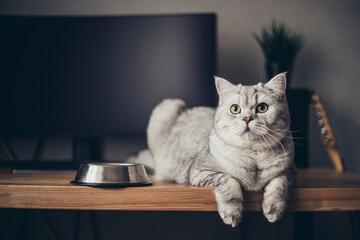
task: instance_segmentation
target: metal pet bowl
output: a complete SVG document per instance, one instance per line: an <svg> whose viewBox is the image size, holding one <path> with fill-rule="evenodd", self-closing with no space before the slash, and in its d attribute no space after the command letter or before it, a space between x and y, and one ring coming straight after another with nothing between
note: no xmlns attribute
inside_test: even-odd
<svg viewBox="0 0 360 240"><path fill-rule="evenodd" d="M149 180L147 174L145 170L144 165L140 164L124 163L87 163L85 164L81 164L77 172L76 176L74 180L70 182L71 184L84 186L103 187L119 187L142 186L147 186L152 184Z"/></svg>

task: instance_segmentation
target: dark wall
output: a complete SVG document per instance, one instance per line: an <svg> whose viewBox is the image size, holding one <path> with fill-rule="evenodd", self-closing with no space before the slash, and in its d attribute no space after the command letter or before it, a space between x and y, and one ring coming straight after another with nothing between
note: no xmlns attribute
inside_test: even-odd
<svg viewBox="0 0 360 240"><path fill-rule="evenodd" d="M235 83L253 84L261 80L265 82L264 60L260 49L250 33L259 31L262 25L270 23L273 18L283 20L291 26L301 29L305 36L306 43L297 60L292 77L294 87L304 87L316 90L322 99L339 147L344 157L347 168L351 171L360 172L360 148L355 147L360 143L359 133L360 129L360 102L352 98L357 95L360 84L358 77L360 73L360 41L360 16L358 12L360 1L339 1L335 0L303 1L298 0L294 1L277 0L233 1L200 0L192 1L172 1L152 0L148 1L128 0L85 1L81 0L69 1L54 1L36 0L32 1L10 0L0 0L0 15L8 14L73 15L154 14L185 13L214 12L218 15L218 75L229 79ZM331 167L331 163L323 149L316 126L312 125L310 129L310 162L312 166L326 165Z"/></svg>

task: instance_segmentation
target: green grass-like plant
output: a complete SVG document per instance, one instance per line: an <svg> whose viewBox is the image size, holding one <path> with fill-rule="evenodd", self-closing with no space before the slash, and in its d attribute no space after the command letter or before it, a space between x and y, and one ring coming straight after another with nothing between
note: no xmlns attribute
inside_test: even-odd
<svg viewBox="0 0 360 240"><path fill-rule="evenodd" d="M266 26L263 26L260 34L253 33L253 36L261 48L267 63L265 64L269 67L277 63L278 71L282 72L291 70L296 57L299 52L304 44L304 38L302 33L298 30L294 30L284 23L273 20L271 24ZM267 68L268 75L273 75L270 74Z"/></svg>

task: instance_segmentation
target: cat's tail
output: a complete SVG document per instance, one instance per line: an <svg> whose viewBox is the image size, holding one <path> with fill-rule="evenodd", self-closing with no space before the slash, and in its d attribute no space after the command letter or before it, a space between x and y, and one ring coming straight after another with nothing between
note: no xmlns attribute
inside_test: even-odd
<svg viewBox="0 0 360 240"><path fill-rule="evenodd" d="M131 156L125 161L129 163L143 164L145 167L148 174L154 174L154 163L152 155L149 149L147 149L140 151L137 155L133 156Z"/></svg>
<svg viewBox="0 0 360 240"><path fill-rule="evenodd" d="M169 133L171 128L174 124L179 115L182 113L185 108L185 102L179 99L165 99L156 106L153 111L150 118L147 130L147 140L150 151L154 151L155 145L162 141Z"/></svg>

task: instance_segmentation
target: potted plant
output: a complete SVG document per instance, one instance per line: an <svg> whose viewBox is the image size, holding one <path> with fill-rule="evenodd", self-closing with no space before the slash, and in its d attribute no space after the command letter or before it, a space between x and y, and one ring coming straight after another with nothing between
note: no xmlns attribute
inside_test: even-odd
<svg viewBox="0 0 360 240"><path fill-rule="evenodd" d="M296 58L304 43L303 34L298 30L294 30L284 23L273 20L270 24L262 27L260 34L253 33L254 38L261 47L265 60L265 69L269 79L281 72L288 72L287 77L287 98L289 105L291 120L291 129L296 140L295 149L295 162L298 167L308 167L308 114L308 109L310 101L310 92L306 89L291 89L290 83L293 66Z"/></svg>
<svg viewBox="0 0 360 240"><path fill-rule="evenodd" d="M266 61L265 66L268 77L270 79L277 74L281 72L288 72L287 77L287 86L290 86L289 82L290 80L292 70L296 57L303 46L304 42L302 33L298 30L294 30L284 23L273 20L271 24L266 26L263 26L260 34L253 33L254 38L260 46L264 55Z"/></svg>

